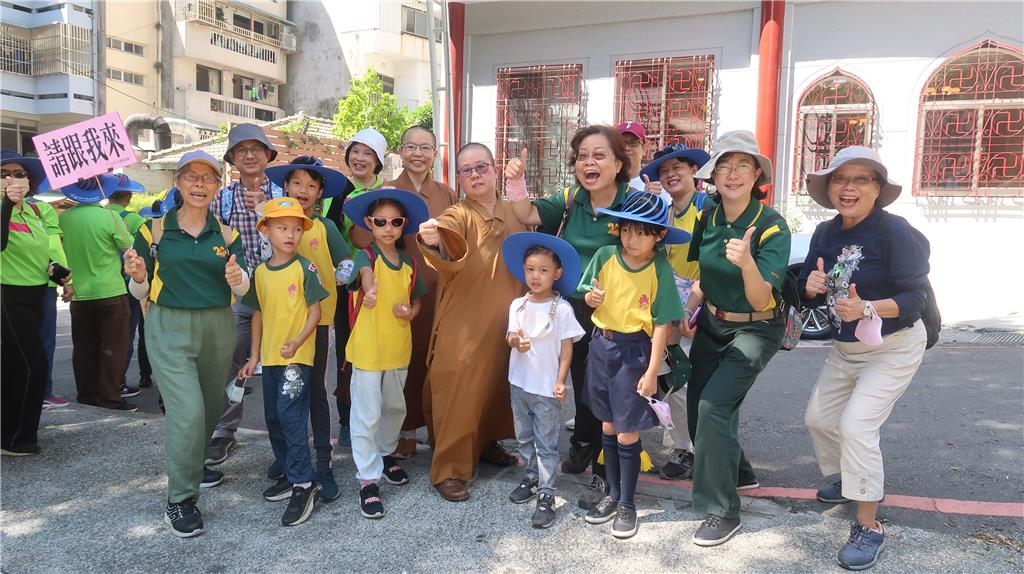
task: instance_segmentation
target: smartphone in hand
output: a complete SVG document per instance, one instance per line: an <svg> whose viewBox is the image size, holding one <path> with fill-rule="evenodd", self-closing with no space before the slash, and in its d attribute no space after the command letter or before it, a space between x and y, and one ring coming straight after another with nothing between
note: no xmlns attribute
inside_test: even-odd
<svg viewBox="0 0 1024 574"><path fill-rule="evenodd" d="M71 270L57 262L51 262L51 270L49 274L49 279L58 285L64 286L71 274Z"/></svg>

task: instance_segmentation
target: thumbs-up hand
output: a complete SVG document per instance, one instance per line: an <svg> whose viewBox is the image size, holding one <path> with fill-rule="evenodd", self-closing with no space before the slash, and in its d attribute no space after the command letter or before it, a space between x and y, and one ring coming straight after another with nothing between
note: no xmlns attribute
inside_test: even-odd
<svg viewBox="0 0 1024 574"><path fill-rule="evenodd" d="M585 296L585 302L591 307L596 308L603 304L605 296L605 292L601 286L599 280L595 278L592 284L592 289Z"/></svg>
<svg viewBox="0 0 1024 574"><path fill-rule="evenodd" d="M377 291L376 280L368 284L364 284L364 294L362 302L362 305L368 309L372 309L376 306L377 300Z"/></svg>
<svg viewBox="0 0 1024 574"><path fill-rule="evenodd" d="M508 161L505 168L505 179L512 181L520 179L524 177L525 173L528 150L525 146L521 149L519 158L513 158Z"/></svg>
<svg viewBox="0 0 1024 574"><path fill-rule="evenodd" d="M649 176L645 174L641 176L645 186L645 191L652 194L656 195L660 195L663 191L663 187L660 180L656 181L651 181Z"/></svg>
<svg viewBox="0 0 1024 574"><path fill-rule="evenodd" d="M134 249L128 249L124 254L124 273L129 276L137 283L143 283L146 279L146 269L145 262L137 253Z"/></svg>
<svg viewBox="0 0 1024 574"><path fill-rule="evenodd" d="M847 298L837 299L835 305L835 313L839 316L842 321L848 322L858 320L864 317L864 312L866 305L865 301L858 296L855 284L851 284L848 291L849 294Z"/></svg>
<svg viewBox="0 0 1024 574"><path fill-rule="evenodd" d="M425 244L432 247L436 247L439 243L438 221L432 218L420 224L419 229L419 236Z"/></svg>
<svg viewBox="0 0 1024 574"><path fill-rule="evenodd" d="M239 286L242 282L242 271L236 260L236 255L232 254L229 258L225 266L225 279L229 286Z"/></svg>
<svg viewBox="0 0 1024 574"><path fill-rule="evenodd" d="M756 265L750 250L750 241L756 230L756 227L750 227L746 231L742 239L729 239L726 245L726 257L729 262L742 269L746 269Z"/></svg>
<svg viewBox="0 0 1024 574"><path fill-rule="evenodd" d="M529 351L532 347L530 338L523 333L522 329L519 329L516 334L515 344L515 348L521 353L525 353Z"/></svg>
<svg viewBox="0 0 1024 574"><path fill-rule="evenodd" d="M811 271L808 276L805 289L805 297L811 298L817 295L827 293L827 276L824 270L824 261L820 256L817 260L816 269Z"/></svg>

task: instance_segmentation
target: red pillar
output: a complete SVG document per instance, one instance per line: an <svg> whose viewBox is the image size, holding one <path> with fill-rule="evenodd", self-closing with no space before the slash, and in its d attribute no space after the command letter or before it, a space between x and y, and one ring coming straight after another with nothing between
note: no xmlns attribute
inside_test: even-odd
<svg viewBox="0 0 1024 574"><path fill-rule="evenodd" d="M761 152L772 161L774 167L776 163L776 147L778 120L779 82L780 77L785 7L785 2L780 0L763 0L761 4L762 16L759 49L759 73L756 128L756 135ZM769 185L768 194L764 202L770 205L774 198L774 185Z"/></svg>
<svg viewBox="0 0 1024 574"><path fill-rule="evenodd" d="M449 134L446 139L449 143L446 153L455 153L462 145L462 122L464 47L465 4L461 2L448 2L448 17L451 60L451 68L450 89L446 97L451 98L452 106L452 116L454 120L454 134ZM447 182L451 187L456 188L457 182ZM447 156L444 163L447 165ZM447 178L447 167L445 171Z"/></svg>

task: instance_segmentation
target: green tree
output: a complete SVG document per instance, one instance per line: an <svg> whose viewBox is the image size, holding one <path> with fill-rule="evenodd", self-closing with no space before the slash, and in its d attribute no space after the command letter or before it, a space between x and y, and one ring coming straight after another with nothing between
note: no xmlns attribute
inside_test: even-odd
<svg viewBox="0 0 1024 574"><path fill-rule="evenodd" d="M409 125L417 125L433 131L433 111L431 102L427 101L410 112L410 120Z"/></svg>
<svg viewBox="0 0 1024 574"><path fill-rule="evenodd" d="M334 123L333 134L340 139L348 140L361 129L371 127L379 131L385 137L390 149L398 148L402 131L410 125L411 119L409 111L399 106L394 95L383 92L383 84L379 75L371 67L362 77L353 79L348 94L338 103L338 111L333 118Z"/></svg>

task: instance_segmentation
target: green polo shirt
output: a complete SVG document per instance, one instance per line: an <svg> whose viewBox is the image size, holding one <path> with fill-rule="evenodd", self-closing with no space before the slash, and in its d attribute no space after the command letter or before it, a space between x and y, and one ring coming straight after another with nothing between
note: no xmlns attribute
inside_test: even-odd
<svg viewBox="0 0 1024 574"><path fill-rule="evenodd" d="M116 204L109 203L106 207L107 209L112 211L124 219L127 229L133 236L137 233L139 228L144 224L146 220L136 212L128 210L126 207Z"/></svg>
<svg viewBox="0 0 1024 574"><path fill-rule="evenodd" d="M791 233L784 219L779 219L766 228L763 222L776 211L752 198L743 213L733 222L726 220L723 206L716 206L701 237L690 241L689 261L699 261L701 289L707 300L724 311L733 312L754 312L762 310L752 308L747 300L740 268L729 262L725 255L725 245L730 238L742 239L748 228L754 225L761 232L760 243L755 252L755 260L762 277L772 285L775 294L779 293L787 273L791 244ZM777 305L778 297L773 295L773 306Z"/></svg>
<svg viewBox="0 0 1024 574"><path fill-rule="evenodd" d="M565 192L557 193L550 196L533 200L533 205L537 207L544 231L551 234L556 233L561 223L566 204L566 196L571 197L575 204L561 237L575 248L581 259L581 267L586 269L598 249L607 245L616 245L620 243L618 225L612 216L594 213L589 192L581 186L574 185ZM619 210L628 190L628 183L621 184L609 209ZM584 294L576 292L570 295L581 300Z"/></svg>
<svg viewBox="0 0 1024 574"><path fill-rule="evenodd" d="M145 261L151 287L149 299L162 306L180 309L208 309L231 306L232 294L224 276L226 263L231 254L236 255L236 261L243 271L247 270L244 248L239 233L233 230L230 246L226 247L220 223L212 212L207 215L207 224L198 237L193 237L179 227L177 220L177 208L173 208L162 218L163 232L158 246L155 264L151 247L153 242L152 229L156 221L150 221L140 228L135 239L135 250Z"/></svg>
<svg viewBox="0 0 1024 574"><path fill-rule="evenodd" d="M8 243L0 255L0 284L16 286L38 286L47 284L48 251L49 239L45 223L27 203L23 202L20 208L13 208L9 224L9 236Z"/></svg>
<svg viewBox="0 0 1024 574"><path fill-rule="evenodd" d="M60 226L64 233L64 246L69 266L72 270L74 281L74 300L81 301L104 299L127 294L126 286L122 276L122 260L121 253L132 245L132 239L121 217L97 204L82 204L62 212L59 216Z"/></svg>
<svg viewBox="0 0 1024 574"><path fill-rule="evenodd" d="M49 240L49 259L62 265L68 267L67 259L62 242L63 232L60 226L58 215L55 210L50 204L33 198L26 201L35 204L40 211L40 215L44 223ZM56 283L50 281L47 286L53 288L59 287ZM67 284L73 284L73 279L68 279Z"/></svg>

